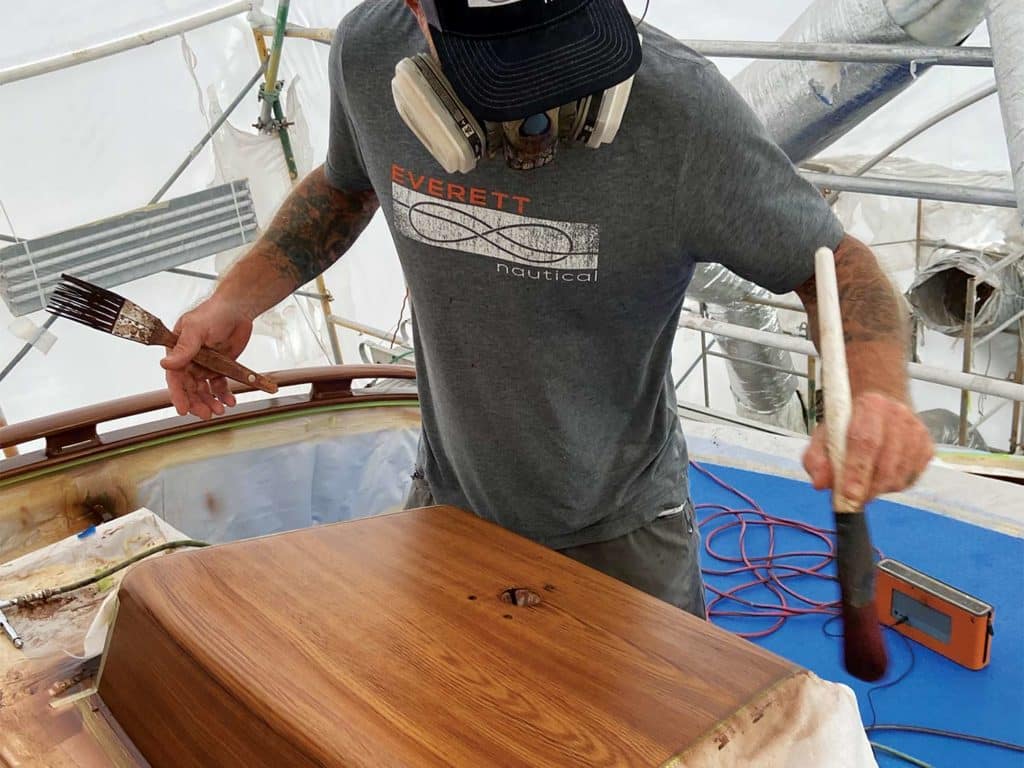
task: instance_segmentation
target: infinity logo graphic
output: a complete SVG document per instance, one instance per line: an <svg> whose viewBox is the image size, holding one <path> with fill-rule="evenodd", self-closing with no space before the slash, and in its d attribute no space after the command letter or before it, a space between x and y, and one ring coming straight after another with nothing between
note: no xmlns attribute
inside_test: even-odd
<svg viewBox="0 0 1024 768"><path fill-rule="evenodd" d="M416 203L409 208L409 221L416 233L425 240L451 246L480 238L499 250L520 260L536 264L558 264L573 256L594 256L590 251L573 251L574 245L571 235L553 224L523 223L492 227L480 218L459 210L455 206L431 201ZM439 233L437 227L426 224L425 220L443 222L449 225L450 232ZM536 247L543 242L544 248Z"/></svg>
<svg viewBox="0 0 1024 768"><path fill-rule="evenodd" d="M481 206L457 203L422 194L394 183L392 190L396 228L408 237L427 244L486 256L503 261L528 265L557 267L562 270L597 270L599 254L599 229L594 225L534 218Z"/></svg>

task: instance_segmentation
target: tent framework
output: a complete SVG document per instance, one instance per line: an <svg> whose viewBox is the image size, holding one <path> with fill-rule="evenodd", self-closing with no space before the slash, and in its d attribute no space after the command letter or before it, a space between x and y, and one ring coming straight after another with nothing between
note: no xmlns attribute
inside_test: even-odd
<svg viewBox="0 0 1024 768"><path fill-rule="evenodd" d="M925 199L1017 208L1024 215L1024 68L1018 54L1024 39L1024 15L1011 7L1017 0L988 0L986 13L993 47L939 46L801 42L760 42L717 40L687 40L683 42L705 56L804 61L905 65L915 74L919 66L965 66L994 68L995 84L978 90L933 116L849 176L838 175L806 163L800 171L834 201L842 191L916 199L919 213ZM254 75L149 202L158 202L260 79L261 114L257 126L261 132L278 135L293 184L299 177L280 96L283 83L277 79L285 37L305 39L329 45L334 30L301 27L288 22L290 0L279 0L275 19L260 13L250 0L240 0L175 22L95 46L0 70L0 85L26 79L135 48L248 11L260 65ZM1015 189L996 189L863 175L905 143L972 104L998 92L1014 177ZM911 378L956 388L961 391L959 443L966 446L969 424L967 418L971 393L982 393L1004 398L1013 408L1008 450L1012 455L1024 448L1022 416L1024 389L1024 313L1018 313L981 338L976 338L974 308L979 275L967 280L963 364L961 372L938 371L913 362L908 369ZM709 407L708 357L738 359L714 350L706 335L711 331L775 346L806 356L807 397L808 427L813 424L816 378L815 356L808 343L784 334L759 333L741 326L730 328L707 318L704 303L698 315L684 314L679 326L700 334L701 353L677 384L677 388L699 365L704 375L705 407ZM1014 332L1018 339L1016 369L1010 383L973 372L973 352L1000 332ZM387 334L331 312L331 296L322 277L316 281L317 293L304 291L300 294L321 301L334 363L342 363L337 327L345 327L387 341ZM995 272L1011 267L1024 256L1023 252L1009 254L990 269ZM0 372L1 381L32 349L32 340ZM788 301L749 297L749 301L790 309L801 309ZM173 266L168 270L202 279L214 277ZM917 250L927 245L918 225ZM0 236L7 242L21 243L17 237ZM412 350L404 346L400 357L405 359ZM40 334L54 322L49 317Z"/></svg>

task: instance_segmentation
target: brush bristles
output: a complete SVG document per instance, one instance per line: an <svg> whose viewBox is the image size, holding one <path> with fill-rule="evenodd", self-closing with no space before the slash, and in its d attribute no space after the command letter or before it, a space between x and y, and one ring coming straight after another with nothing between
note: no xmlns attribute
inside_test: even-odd
<svg viewBox="0 0 1024 768"><path fill-rule="evenodd" d="M842 608L844 629L844 666L850 674L864 681L873 682L883 677L887 669L887 655L882 634L882 628L878 621L875 603L872 601L866 605L857 607L844 603Z"/></svg>
<svg viewBox="0 0 1024 768"><path fill-rule="evenodd" d="M46 308L51 313L109 333L112 331L126 300L117 294L71 275L61 274L62 281L55 290Z"/></svg>

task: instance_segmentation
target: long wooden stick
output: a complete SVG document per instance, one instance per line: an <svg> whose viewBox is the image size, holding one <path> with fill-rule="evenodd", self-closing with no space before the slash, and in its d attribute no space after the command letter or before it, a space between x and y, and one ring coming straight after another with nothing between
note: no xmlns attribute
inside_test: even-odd
<svg viewBox="0 0 1024 768"><path fill-rule="evenodd" d="M852 402L837 285L834 254L830 249L822 248L815 253L820 347L825 397L825 418L829 456L833 471L833 488L832 501L837 533L837 565L841 592L844 629L844 663L849 674L871 682L883 676L887 667L887 658L875 607L873 550L865 516L860 505L844 497L841 493Z"/></svg>

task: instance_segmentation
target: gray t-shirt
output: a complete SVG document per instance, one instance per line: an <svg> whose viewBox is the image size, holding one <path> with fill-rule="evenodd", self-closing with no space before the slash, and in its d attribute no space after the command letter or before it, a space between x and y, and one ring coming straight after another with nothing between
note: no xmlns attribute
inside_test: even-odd
<svg viewBox="0 0 1024 768"><path fill-rule="evenodd" d="M529 172L509 170L500 155L466 175L447 175L403 123L393 103L390 84L397 61L427 49L424 38L403 0L366 0L340 22L331 53L332 125L325 171L330 184L342 190L375 189L393 236L410 292L422 417L421 466L436 502L456 505L556 549L610 539L634 530L687 499L687 459L671 375L671 350L684 295L696 261L716 262L775 292L788 292L812 276L814 250L838 245L844 230L816 190L800 178L739 95L711 64L660 30L643 24L643 59L617 139L598 149L560 147L553 165Z"/></svg>

